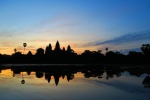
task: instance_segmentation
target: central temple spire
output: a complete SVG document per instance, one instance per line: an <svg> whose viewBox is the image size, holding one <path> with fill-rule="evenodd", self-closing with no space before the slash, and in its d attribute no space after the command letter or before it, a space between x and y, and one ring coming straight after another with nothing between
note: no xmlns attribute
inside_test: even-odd
<svg viewBox="0 0 150 100"><path fill-rule="evenodd" d="M54 51L55 50L56 51L60 51L61 50L60 47L59 41L57 41L55 47Z"/></svg>

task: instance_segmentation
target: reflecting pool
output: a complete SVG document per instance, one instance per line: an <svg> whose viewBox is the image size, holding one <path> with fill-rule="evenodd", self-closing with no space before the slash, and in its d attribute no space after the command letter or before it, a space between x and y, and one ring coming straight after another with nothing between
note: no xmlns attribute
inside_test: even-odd
<svg viewBox="0 0 150 100"><path fill-rule="evenodd" d="M77 65L1 65L0 68L0 100L37 100L74 100L149 100L150 98L150 67L115 67L95 66L89 65L91 66Z"/></svg>

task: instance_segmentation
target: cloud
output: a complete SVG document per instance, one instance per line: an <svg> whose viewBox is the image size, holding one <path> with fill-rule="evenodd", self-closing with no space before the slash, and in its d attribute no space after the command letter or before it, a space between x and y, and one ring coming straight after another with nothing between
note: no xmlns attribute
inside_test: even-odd
<svg viewBox="0 0 150 100"><path fill-rule="evenodd" d="M145 40L149 40L150 38L150 31L145 31L143 32L142 32L130 34L123 35L119 37L114 38L109 40L104 41L100 42L102 41L98 41L91 43L88 44L90 45L96 45L94 46L99 45L109 44L120 45L121 44L133 42Z"/></svg>
<svg viewBox="0 0 150 100"><path fill-rule="evenodd" d="M0 32L0 37L2 38L6 38L7 37L12 38L14 36L11 32L7 31L3 32Z"/></svg>
<svg viewBox="0 0 150 100"><path fill-rule="evenodd" d="M48 18L42 19L40 21L33 25L29 28L28 28L23 32L25 33L30 32L43 33L41 34L46 33L53 33L55 31L67 29L69 29L74 26L78 25L78 19L77 19L72 15L73 16L68 16L71 14L66 13L68 14L64 14L60 13L62 14L57 14L53 16L49 16Z"/></svg>

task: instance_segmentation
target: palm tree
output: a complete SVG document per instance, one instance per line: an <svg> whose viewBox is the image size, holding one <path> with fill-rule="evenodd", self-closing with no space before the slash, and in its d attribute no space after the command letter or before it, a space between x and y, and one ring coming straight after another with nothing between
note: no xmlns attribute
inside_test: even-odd
<svg viewBox="0 0 150 100"><path fill-rule="evenodd" d="M27 46L27 43L23 43L24 49L23 55L25 51L25 47Z"/></svg>
<svg viewBox="0 0 150 100"><path fill-rule="evenodd" d="M103 50L98 50L98 54L99 52L101 55L102 51Z"/></svg>
<svg viewBox="0 0 150 100"><path fill-rule="evenodd" d="M17 51L16 47L14 50L15 54Z"/></svg>
<svg viewBox="0 0 150 100"><path fill-rule="evenodd" d="M106 47L106 53L108 51L108 47Z"/></svg>

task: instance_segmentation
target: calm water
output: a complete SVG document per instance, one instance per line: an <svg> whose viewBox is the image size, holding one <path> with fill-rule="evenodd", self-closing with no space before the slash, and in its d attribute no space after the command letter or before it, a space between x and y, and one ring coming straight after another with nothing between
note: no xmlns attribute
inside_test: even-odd
<svg viewBox="0 0 150 100"><path fill-rule="evenodd" d="M26 66L26 67L22 65L14 66L10 65L6 65L4 66L0 66L0 100L33 100L37 99L38 100L73 100L150 100L150 79L149 75L150 71L148 68L136 68L120 67L122 68L114 67L94 67L90 66L86 67L85 66L79 67L78 65L74 66L70 66L72 65L66 67L62 66L41 66ZM21 81L24 80L25 82Z"/></svg>

